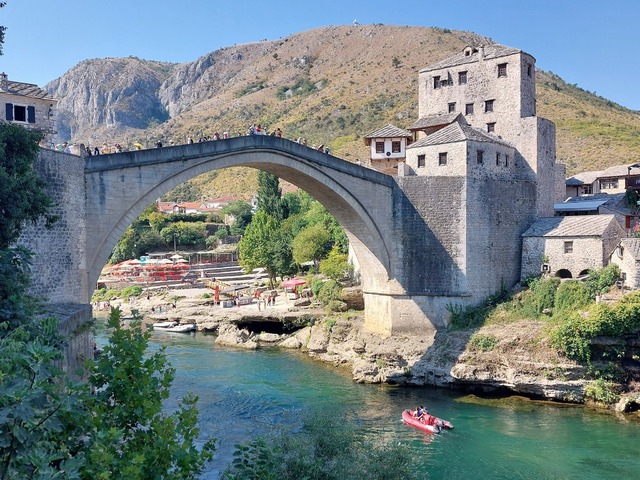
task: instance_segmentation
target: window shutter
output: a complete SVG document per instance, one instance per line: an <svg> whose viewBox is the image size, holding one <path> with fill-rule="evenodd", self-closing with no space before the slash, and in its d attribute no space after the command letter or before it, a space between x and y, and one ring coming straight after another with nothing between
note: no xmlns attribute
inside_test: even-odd
<svg viewBox="0 0 640 480"><path fill-rule="evenodd" d="M27 119L28 123L35 123L35 107L33 106L28 106L27 109Z"/></svg>
<svg viewBox="0 0 640 480"><path fill-rule="evenodd" d="M6 120L9 121L13 121L13 104L11 103L6 103Z"/></svg>

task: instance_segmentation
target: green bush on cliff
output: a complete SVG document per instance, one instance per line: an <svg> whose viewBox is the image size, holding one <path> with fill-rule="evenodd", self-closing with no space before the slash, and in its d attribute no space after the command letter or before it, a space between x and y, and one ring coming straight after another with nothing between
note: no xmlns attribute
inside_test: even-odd
<svg viewBox="0 0 640 480"><path fill-rule="evenodd" d="M575 312L560 320L552 332L550 338L552 346L564 352L570 358L588 364L591 360L591 339L597 336L612 336L617 337L636 332L640 329L640 293L636 292L622 298L614 307L604 303L594 304L586 313Z"/></svg>
<svg viewBox="0 0 640 480"><path fill-rule="evenodd" d="M555 298L555 309L554 314L557 316L561 316L576 310L581 310L586 308L594 302L595 296L592 296L584 283L576 281L568 281L559 285Z"/></svg>
<svg viewBox="0 0 640 480"><path fill-rule="evenodd" d="M485 335L476 333L472 335L469 342L471 346L484 352L492 351L499 343L498 339L492 335Z"/></svg>
<svg viewBox="0 0 640 480"><path fill-rule="evenodd" d="M609 382L601 378L587 384L584 391L585 397L600 403L603 403L607 405L611 405L617 403L620 398L619 391L619 385L612 382Z"/></svg>

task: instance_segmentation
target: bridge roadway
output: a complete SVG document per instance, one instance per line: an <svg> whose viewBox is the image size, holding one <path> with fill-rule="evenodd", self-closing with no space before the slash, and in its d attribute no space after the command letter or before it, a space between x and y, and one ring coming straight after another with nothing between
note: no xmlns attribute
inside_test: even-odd
<svg viewBox="0 0 640 480"><path fill-rule="evenodd" d="M391 297L408 294L397 279L403 261L398 262L400 240L394 230L394 193L398 188L394 178L371 169L360 166L283 138L254 135L214 141L104 155L85 157L86 219L86 302L90 298L101 270L125 230L143 210L163 195L188 180L212 170L233 167L251 167L271 173L305 190L327 208L345 229L360 268L365 298L365 322L370 329L388 334L398 330L399 325L393 325L394 310Z"/></svg>

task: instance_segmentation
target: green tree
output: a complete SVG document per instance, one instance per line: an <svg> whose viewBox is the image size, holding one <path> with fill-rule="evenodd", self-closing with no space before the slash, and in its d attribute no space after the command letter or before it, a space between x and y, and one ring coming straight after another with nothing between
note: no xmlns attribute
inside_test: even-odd
<svg viewBox="0 0 640 480"><path fill-rule="evenodd" d="M282 197L281 189L279 186L279 178L271 173L260 171L258 171L258 178L257 205L258 210L262 210L279 222L285 218L285 214L281 197Z"/></svg>
<svg viewBox="0 0 640 480"><path fill-rule="evenodd" d="M263 211L259 210L253 217L252 221L247 227L244 235L238 245L238 250L240 258L240 263L244 270L249 272L256 268L265 268L269 276L272 287L278 271L274 245L279 233L279 229L278 224L275 219Z"/></svg>
<svg viewBox="0 0 640 480"><path fill-rule="evenodd" d="M0 124L0 248L7 248L18 236L26 222L34 223L40 218L44 218L48 228L54 223L57 217L49 211L52 204L50 197L46 194L44 181L34 171L33 166L39 151L38 142L42 137L38 134L31 132L17 125L9 124Z"/></svg>
<svg viewBox="0 0 640 480"><path fill-rule="evenodd" d="M334 245L326 259L320 261L320 272L329 278L337 281L342 279L349 275L353 270L353 266L348 261L348 256L340 251L337 245Z"/></svg>
<svg viewBox="0 0 640 480"><path fill-rule="evenodd" d="M176 249L178 245L186 246L199 246L204 248L206 240L206 228L204 223L175 222L169 225L161 230L160 234L166 243L173 246L175 243Z"/></svg>
<svg viewBox="0 0 640 480"><path fill-rule="evenodd" d="M311 261L316 263L328 252L328 243L331 239L330 234L322 223L318 223L303 230L293 239L292 246L292 250L293 258L297 264L301 265L306 262Z"/></svg>
<svg viewBox="0 0 640 480"><path fill-rule="evenodd" d="M225 215L230 215L234 217L234 221L231 227L231 235L241 235L247 226L251 221L253 214L251 205L243 201L236 201L230 203L223 207L222 212Z"/></svg>
<svg viewBox="0 0 640 480"><path fill-rule="evenodd" d="M211 459L214 449L214 440L207 440L200 451L194 446L200 432L197 426L198 413L196 406L197 398L189 394L182 399L177 412L166 414L162 402L168 398L175 371L170 367L163 349L152 354L147 353L150 334L141 330L139 321L130 328L120 328L120 311L115 308L109 320L109 327L113 329L109 342L98 359L89 363L90 376L88 385L94 393L88 396L86 407L92 414L92 428L85 434L88 438L88 461L82 470L83 478L100 479L122 478L137 479L193 479L202 471L206 462Z"/></svg>

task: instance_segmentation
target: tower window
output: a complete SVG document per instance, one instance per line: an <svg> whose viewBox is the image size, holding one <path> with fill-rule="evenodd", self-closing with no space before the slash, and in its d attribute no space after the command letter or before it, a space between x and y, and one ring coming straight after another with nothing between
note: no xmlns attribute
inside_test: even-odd
<svg viewBox="0 0 640 480"><path fill-rule="evenodd" d="M506 77L507 75L507 64L505 63L503 64L499 64L498 67L498 77Z"/></svg>
<svg viewBox="0 0 640 480"><path fill-rule="evenodd" d="M392 152L395 153L400 153L401 151L401 142L399 141L392 141Z"/></svg>
<svg viewBox="0 0 640 480"><path fill-rule="evenodd" d="M384 142L377 142L375 143L376 153L384 153Z"/></svg>
<svg viewBox="0 0 640 480"><path fill-rule="evenodd" d="M486 100L485 103L485 113L493 112L494 110L494 101L493 99L491 100Z"/></svg>
<svg viewBox="0 0 640 480"><path fill-rule="evenodd" d="M532 75L532 66L531 64L527 64L527 74L530 78Z"/></svg>
<svg viewBox="0 0 640 480"><path fill-rule="evenodd" d="M452 103L448 103L448 112L451 113L452 113L456 111L456 102L450 102Z"/></svg>
<svg viewBox="0 0 640 480"><path fill-rule="evenodd" d="M465 114L468 115L472 115L474 112L474 105L473 103L469 103L465 105Z"/></svg>
<svg viewBox="0 0 640 480"><path fill-rule="evenodd" d="M440 152L439 155L439 166L443 166L447 164L447 152Z"/></svg>
<svg viewBox="0 0 640 480"><path fill-rule="evenodd" d="M458 77L458 81L459 85L462 85L467 83L467 71L462 71L464 72L459 72Z"/></svg>
<svg viewBox="0 0 640 480"><path fill-rule="evenodd" d="M433 79L433 88L436 89L440 88L440 76L434 76Z"/></svg>
<svg viewBox="0 0 640 480"><path fill-rule="evenodd" d="M481 150L478 150L477 153L477 164L483 164L483 153L485 153Z"/></svg>
<svg viewBox="0 0 640 480"><path fill-rule="evenodd" d="M427 166L426 165L425 156L424 154L420 154L422 155L418 155L418 168Z"/></svg>
<svg viewBox="0 0 640 480"><path fill-rule="evenodd" d="M487 123L487 132L491 133L495 131L495 122L489 122L491 123Z"/></svg>
<svg viewBox="0 0 640 480"><path fill-rule="evenodd" d="M497 153L496 154L496 166L499 166L500 164L500 160L501 156L499 152Z"/></svg>

